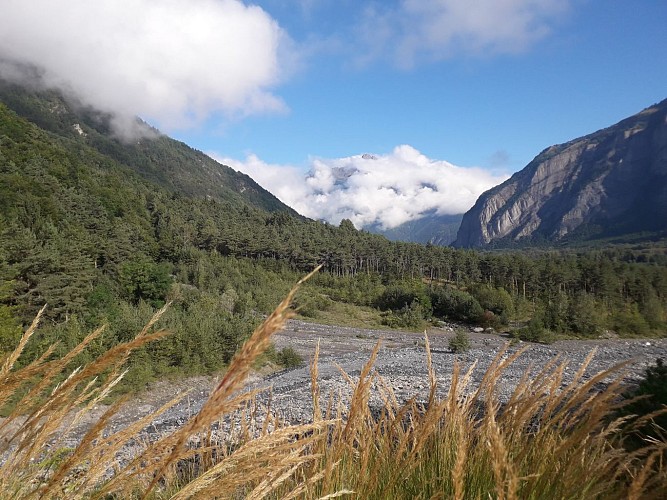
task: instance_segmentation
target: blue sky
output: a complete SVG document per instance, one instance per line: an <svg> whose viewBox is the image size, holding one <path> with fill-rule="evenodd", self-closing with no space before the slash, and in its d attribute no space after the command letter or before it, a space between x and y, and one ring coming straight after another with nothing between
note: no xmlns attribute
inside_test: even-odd
<svg viewBox="0 0 667 500"><path fill-rule="evenodd" d="M667 97L667 3L663 0L260 0L251 3L237 0L5 0L0 25L0 75L20 79L19 62L41 67L44 85L63 89L81 101L114 114L117 133L126 140L135 137L132 119L136 114L168 134L248 174L301 213L335 223L348 217L359 227L378 223L388 228L430 213L460 213L471 206L479 194L519 170L544 148L606 127Z"/></svg>
<svg viewBox="0 0 667 500"><path fill-rule="evenodd" d="M567 10L541 20L549 32L515 49L491 46L479 52L462 49L433 62L426 57L410 68L400 68L391 58L379 58L362 65L354 62L354 47L322 47L304 61L295 76L274 90L290 108L286 112L252 117L224 128L224 133L214 127L175 134L190 144L239 159L252 152L268 162L307 166L309 156L336 158L367 152L382 154L401 144L410 144L429 157L448 161L463 166L478 166L512 172L522 168L545 147L578 137L609 125L667 97L667 2L661 1L571 1ZM258 3L284 27L297 44L322 43L337 37L346 39L365 2L313 0L298 8L295 1L268 0Z"/></svg>

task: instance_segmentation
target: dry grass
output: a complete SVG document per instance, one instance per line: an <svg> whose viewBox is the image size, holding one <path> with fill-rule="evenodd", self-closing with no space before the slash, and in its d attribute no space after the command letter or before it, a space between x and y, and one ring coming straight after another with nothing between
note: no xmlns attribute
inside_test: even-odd
<svg viewBox="0 0 667 500"><path fill-rule="evenodd" d="M71 362L103 329L96 330L63 359L51 359L53 349L20 370L13 367L37 325L40 315L24 335L17 349L5 358L0 371L0 404L4 404L26 385L30 387L12 414L0 424L0 498L378 498L523 498L639 498L667 496L666 443L657 439L632 454L622 447L621 431L628 422L613 418L620 397L619 366L584 381L585 363L570 384L563 385L564 364L553 363L544 367L537 376L527 373L507 404L500 408L495 394L501 374L520 354L499 353L478 388L469 387L473 368L464 374L456 364L446 398L436 398L437 381L426 344L426 359L431 377L428 403L420 405L414 400L400 405L387 382L373 371L379 343L356 381L342 371L353 392L346 405L338 394L321 395L318 383L318 346L311 366L312 422L301 425L284 425L267 410L257 418L254 394L241 391L251 366L292 313L289 305L301 281L235 355L224 377L200 411L175 432L143 446L132 460L119 462L119 451L159 414L177 402L177 398L156 412L109 436L105 430L119 403L97 420L73 450L64 449L58 440L88 411L100 402L122 377L122 366L133 349L166 335L164 331L150 332L163 309L133 341L117 346L87 366L72 370ZM215 437L214 426L225 419L238 425L224 441ZM371 391L378 391L383 408L370 408ZM67 379L52 390L49 381L69 370ZM617 377L603 392L596 389L596 383ZM72 420L72 408L79 409Z"/></svg>
<svg viewBox="0 0 667 500"><path fill-rule="evenodd" d="M474 366L464 375L456 364L447 398L436 399L436 378L432 368L427 342L427 359L430 375L430 392L427 404L422 408L413 401L399 406L389 384L379 380L384 405L379 416L368 407L372 360L363 368L347 411L347 420L336 419L325 444L320 443L321 460L311 466L312 472L325 471L325 477L305 494L305 498L317 498L335 491L353 491L352 497L365 499L414 498L587 499L592 498L664 498L667 494L667 478L663 462L667 454L667 442L655 440L645 449L630 454L622 446L620 431L626 421L612 418L619 404L621 364L584 382L582 377L594 353L579 370L574 380L562 389L564 364L552 363L534 377L527 372L508 403L500 409L495 392L501 374L523 351L505 357L506 351L500 352L488 370L481 385L475 391L468 387ZM604 391L594 390L597 383L617 376ZM313 398L320 391L313 376ZM317 372L316 360L311 371Z"/></svg>

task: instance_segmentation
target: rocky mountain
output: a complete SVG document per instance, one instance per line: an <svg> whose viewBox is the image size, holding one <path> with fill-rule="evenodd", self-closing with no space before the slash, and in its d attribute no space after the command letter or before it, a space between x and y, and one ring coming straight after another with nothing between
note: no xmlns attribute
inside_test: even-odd
<svg viewBox="0 0 667 500"><path fill-rule="evenodd" d="M429 214L419 219L407 222L391 229L382 229L379 224L364 228L375 234L380 234L393 241L402 241L426 244L428 243L445 246L450 245L456 238L463 214L445 215Z"/></svg>
<svg viewBox="0 0 667 500"><path fill-rule="evenodd" d="M134 138L122 137L113 129L113 117L78 104L75 99L64 97L60 92L29 88L0 80L0 101L19 116L60 138L76 142L82 147L89 148L138 173L141 177L170 191L187 197L204 198L246 205L272 212L282 211L299 218L297 213L263 188L248 176L219 163L203 153L166 136L137 119Z"/></svg>
<svg viewBox="0 0 667 500"><path fill-rule="evenodd" d="M667 99L612 126L569 142L547 148L525 167L505 182L482 194L472 208L464 215L454 246L461 247L507 246L521 244L562 243L610 238L620 242L630 238L661 237L667 235Z"/></svg>

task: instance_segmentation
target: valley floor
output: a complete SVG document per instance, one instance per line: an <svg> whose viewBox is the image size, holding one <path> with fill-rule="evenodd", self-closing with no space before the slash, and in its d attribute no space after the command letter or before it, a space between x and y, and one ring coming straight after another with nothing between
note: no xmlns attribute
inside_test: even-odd
<svg viewBox="0 0 667 500"><path fill-rule="evenodd" d="M273 338L278 348L291 346L304 357L305 366L266 375L255 373L248 382L248 389L267 388L258 398L260 409L270 406L271 412L292 423L308 421L312 414L309 365L313 356L316 344L320 342L320 356L318 365L321 405L325 409L331 393L337 401L339 393L344 400L350 396L350 387L339 369L344 370L355 381L377 342L382 341L374 369L393 389L400 403L414 397L419 401L427 399L429 387L424 337L421 333L328 326L291 320L285 329ZM628 385L636 382L644 373L646 367L658 358L667 359L667 339L610 339L606 340L566 340L549 345L518 343L509 346L505 357L526 346L526 351L503 372L496 396L502 401L507 401L526 370L536 374L549 362L558 359L568 364L564 372L563 387L570 381L591 351L595 349L594 357L584 375L584 380L622 361L630 360L623 376ZM144 431L148 440L173 431L199 410L217 381L214 377L197 377L178 381L162 381L152 385L121 408L111 424L113 430L119 429L156 409L179 392L191 391L179 403L157 419ZM509 341L503 335L469 332L472 347L466 353L454 354L448 348L448 343L458 325L428 330L433 364L437 377L439 395L444 397L449 387L454 364L458 362L465 371L475 363L469 390L476 388L492 360ZM103 412L104 408L100 406L81 424L80 431ZM381 406L380 398L372 398L369 404Z"/></svg>

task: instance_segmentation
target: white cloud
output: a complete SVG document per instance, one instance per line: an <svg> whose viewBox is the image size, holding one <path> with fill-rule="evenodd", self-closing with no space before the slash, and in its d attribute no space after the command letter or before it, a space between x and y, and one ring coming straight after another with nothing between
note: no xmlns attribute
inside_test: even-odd
<svg viewBox="0 0 667 500"><path fill-rule="evenodd" d="M357 31L365 50L357 51L359 65L380 57L389 58L400 67L409 68L422 60L436 61L459 55L511 53L523 51L550 33L554 24L569 8L570 0L480 0L472 1L450 0L403 0L392 6L375 4L365 9Z"/></svg>
<svg viewBox="0 0 667 500"><path fill-rule="evenodd" d="M284 110L285 104L270 91L283 78L292 54L290 38L263 9L234 0L4 0L0 17L0 59L36 66L42 70L44 83L70 91L84 103L128 120L137 115L167 129L185 128L202 123L213 114L221 113L229 118L262 112ZM0 69L5 76L12 76L5 63Z"/></svg>
<svg viewBox="0 0 667 500"><path fill-rule="evenodd" d="M219 161L249 175L265 188L303 215L337 224L344 218L350 219L359 229L378 223L385 229L393 228L405 222L418 219L429 213L446 214L463 213L471 207L482 192L505 180L507 176L495 175L479 168L461 168L445 161L429 159L411 146L402 145L385 155L359 155L335 159L313 159L307 174L295 167L267 164L252 154L244 161L218 157Z"/></svg>

